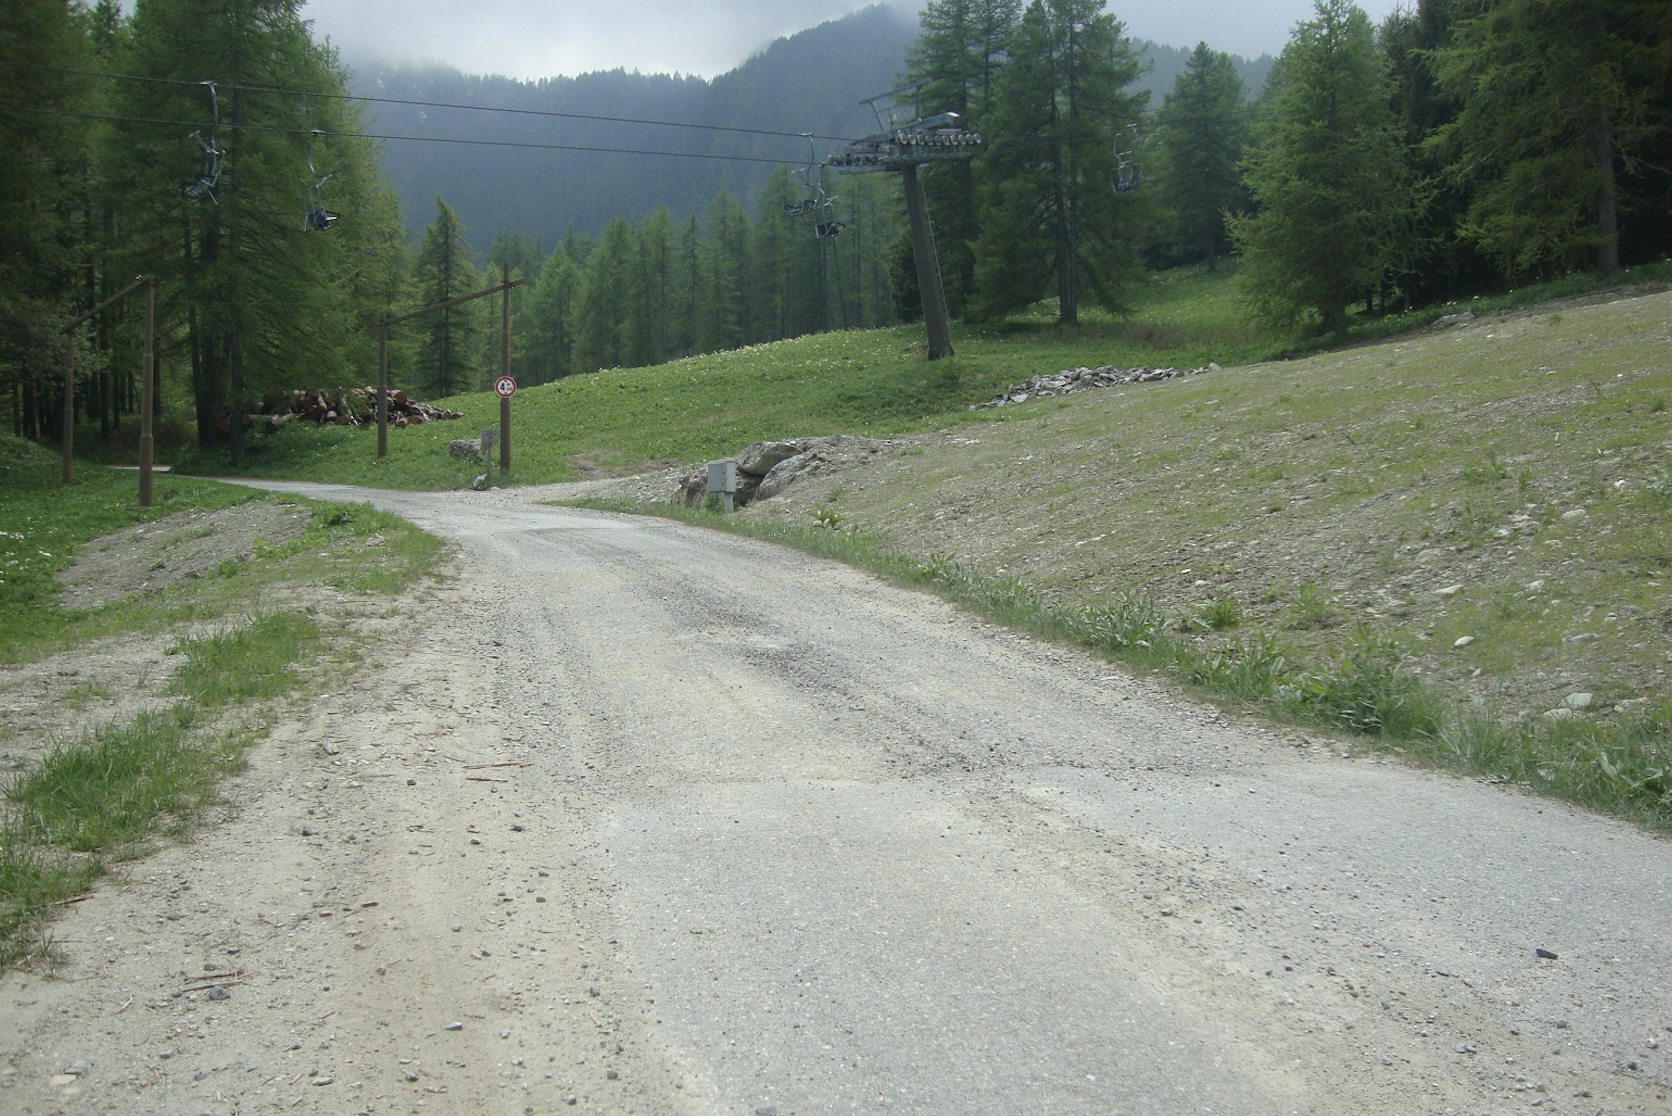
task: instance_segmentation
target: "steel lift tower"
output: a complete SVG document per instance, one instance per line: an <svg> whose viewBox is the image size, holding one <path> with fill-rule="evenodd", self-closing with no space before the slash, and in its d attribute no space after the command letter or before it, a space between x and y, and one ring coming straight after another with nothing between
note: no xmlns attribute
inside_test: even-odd
<svg viewBox="0 0 1672 1116"><path fill-rule="evenodd" d="M917 170L920 166L970 158L981 141L980 135L962 128L955 113L942 113L924 119L914 106L920 87L907 86L865 101L877 115L879 132L849 144L845 150L829 157L825 163L842 173L893 172L901 173L928 341L928 360L937 360L952 353L949 315L933 232Z"/></svg>

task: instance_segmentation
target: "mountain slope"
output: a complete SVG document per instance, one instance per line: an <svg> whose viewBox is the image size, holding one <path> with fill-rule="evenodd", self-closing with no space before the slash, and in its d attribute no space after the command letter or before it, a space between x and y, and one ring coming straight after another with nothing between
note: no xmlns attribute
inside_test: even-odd
<svg viewBox="0 0 1672 1116"><path fill-rule="evenodd" d="M528 82L494 76L467 75L448 67L372 64L354 67L353 92L374 101L372 133L388 138L384 165L404 201L409 228L420 229L433 218L437 193L458 212L478 249L502 230L536 238L546 247L571 231L595 236L615 215L637 219L665 205L677 220L703 209L722 186L747 202L777 161L800 167L841 147L841 140L877 131L875 114L859 102L894 87L919 28L895 8L880 4L772 43L733 71L712 79L616 70ZM1188 58L1188 50L1139 41L1148 69L1139 82L1157 108ZM1263 80L1271 59L1237 63L1251 93ZM690 126L672 127L627 121L677 121ZM810 147L803 133L818 137Z"/></svg>
<svg viewBox="0 0 1672 1116"><path fill-rule="evenodd" d="M821 136L815 152L821 159L845 139L876 131L873 113L858 102L891 88L916 29L887 7L879 5L776 42L737 69L712 80L611 71L532 82L468 75L443 67L374 66L355 69L354 93L376 100L372 133L389 138L384 165L405 202L409 227L420 228L434 216L433 197L439 193L459 213L478 248L501 229L536 237L546 246L571 230L595 235L612 216L638 217L666 205L677 219L702 209L722 186L747 199L777 161L804 166L812 154L803 132ZM467 107L446 108L399 102L430 102ZM678 121L683 127L659 126L652 121ZM771 136L722 129L750 129ZM479 110L508 109L524 115Z"/></svg>

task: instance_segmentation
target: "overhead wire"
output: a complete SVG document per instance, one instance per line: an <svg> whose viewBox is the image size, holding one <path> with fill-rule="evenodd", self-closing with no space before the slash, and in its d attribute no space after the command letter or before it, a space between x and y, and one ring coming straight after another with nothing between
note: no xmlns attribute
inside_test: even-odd
<svg viewBox="0 0 1672 1116"><path fill-rule="evenodd" d="M216 83L221 89L309 98L541 118L673 128L802 141L817 140L846 144L857 142L855 137L639 118L397 98L382 98L359 94L317 92L266 86ZM366 132L326 132L331 138L359 138L395 142L439 143L470 146L701 159L720 161L800 165L799 159L689 152L437 136L382 134ZM186 86L202 86L203 80L125 74L24 63L25 68L112 80ZM201 122L150 119L41 108L34 111L118 122L197 127ZM276 128L262 125L241 125L243 130L305 135L310 130ZM1011 142L1030 144L1041 141L1037 136L1010 137ZM988 143L1003 142L1003 137L988 137Z"/></svg>
<svg viewBox="0 0 1672 1116"><path fill-rule="evenodd" d="M217 83L221 89L288 96L495 114L672 128L794 140L816 139L842 143L853 142L850 137L698 123L508 107L377 97L359 94L318 92L264 86ZM362 135L366 138L422 142L479 143L483 145L675 156L773 162L785 162L790 160L767 159L688 153L599 148L565 145L547 145L510 141L478 141L440 137L404 136L381 136L364 133L336 133L340 135ZM204 85L202 80L158 77L24 63L24 68L120 81L189 86ZM187 124L191 122L142 120L135 118L130 122Z"/></svg>
<svg viewBox="0 0 1672 1116"><path fill-rule="evenodd" d="M477 139L439 136L412 136L363 132L336 132L315 129L283 128L266 125L242 124L234 125L223 122L218 126L223 130L306 136L315 132L328 138L355 138L372 140L447 144L577 152L778 164L799 164L798 160L760 156L733 155L697 152L540 143L524 141ZM188 128L201 126L200 122L90 112L82 110L31 108L42 114L112 122Z"/></svg>

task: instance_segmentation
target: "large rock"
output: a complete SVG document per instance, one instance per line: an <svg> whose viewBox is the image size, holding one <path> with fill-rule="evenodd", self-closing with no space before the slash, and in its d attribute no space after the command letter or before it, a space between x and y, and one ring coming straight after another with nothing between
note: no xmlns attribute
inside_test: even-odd
<svg viewBox="0 0 1672 1116"><path fill-rule="evenodd" d="M737 463L740 474L751 474L757 477L762 477L770 473L780 463L806 452L808 448L806 440L755 441L737 454Z"/></svg>
<svg viewBox="0 0 1672 1116"><path fill-rule="evenodd" d="M835 435L829 436L760 441L746 447L736 455L737 466L735 504L740 505L780 494L799 479L861 463L877 452L882 444L859 436ZM700 507L706 496L706 465L679 478L679 501L688 507Z"/></svg>
<svg viewBox="0 0 1672 1116"><path fill-rule="evenodd" d="M779 461L760 481L753 497L759 499L765 499L778 495L798 480L821 472L827 465L825 458L814 452L807 452Z"/></svg>

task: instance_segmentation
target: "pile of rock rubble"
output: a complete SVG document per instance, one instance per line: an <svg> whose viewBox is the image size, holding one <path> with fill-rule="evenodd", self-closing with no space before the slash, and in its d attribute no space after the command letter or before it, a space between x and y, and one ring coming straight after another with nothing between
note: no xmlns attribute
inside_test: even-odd
<svg viewBox="0 0 1672 1116"><path fill-rule="evenodd" d="M762 441L750 444L736 455L736 488L733 499L740 505L779 494L798 480L848 464L875 453L882 443L856 436L831 436ZM707 495L707 467L685 475L680 482L680 499L688 508L702 504Z"/></svg>
<svg viewBox="0 0 1672 1116"><path fill-rule="evenodd" d="M1212 363L1207 366L1193 369L1159 368L1139 368L1121 369L1108 366L1093 368L1084 367L1035 376L1022 384L1010 387L977 408L988 408L1098 388L1139 383L1146 383L1178 378L1219 370L1219 365Z"/></svg>

